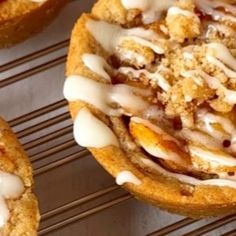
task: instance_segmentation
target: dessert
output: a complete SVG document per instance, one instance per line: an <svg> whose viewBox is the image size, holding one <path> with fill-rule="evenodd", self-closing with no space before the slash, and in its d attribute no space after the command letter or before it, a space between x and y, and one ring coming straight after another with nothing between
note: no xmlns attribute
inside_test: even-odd
<svg viewBox="0 0 236 236"><path fill-rule="evenodd" d="M136 1L126 0L98 0L91 13L82 15L72 33L67 65L67 77L64 87L64 94L69 103L69 107L74 123L74 135L78 144L89 149L97 160L116 180L136 197L172 212L198 218L232 213L236 211L236 121L235 117L236 91L236 53L235 49L236 9L235 1L227 0L178 0L158 1L140 0Z"/></svg>
<svg viewBox="0 0 236 236"><path fill-rule="evenodd" d="M37 230L39 222L39 217L38 204L35 196L32 192L33 179L31 166L27 156L6 122L0 118L0 181L1 185L0 200L0 235L6 236L25 235L37 235Z"/></svg>
<svg viewBox="0 0 236 236"><path fill-rule="evenodd" d="M26 39L32 35L39 32L56 16L59 11L69 0L0 0L0 47L7 47L22 41Z"/></svg>

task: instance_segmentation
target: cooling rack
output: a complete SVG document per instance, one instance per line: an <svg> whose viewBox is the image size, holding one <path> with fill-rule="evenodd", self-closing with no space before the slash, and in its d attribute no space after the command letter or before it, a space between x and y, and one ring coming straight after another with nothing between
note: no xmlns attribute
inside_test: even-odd
<svg viewBox="0 0 236 236"><path fill-rule="evenodd" d="M1 77L0 84L1 91L0 96L0 102L1 114L7 118L29 155L34 169L35 187L39 199L42 218L39 230L39 235L76 236L117 236L123 235L134 236L183 235L187 236L210 235L216 235L231 236L236 235L236 215L204 220L195 220L170 214L135 200L131 195L115 185L114 181L93 159L87 150L77 146L72 137L72 125L67 108L67 103L63 98L61 93L64 80L64 69L70 31L74 21L82 12L90 8L93 3L92 1L74 1L70 3L55 22L42 34L14 48L0 51L0 73Z"/></svg>

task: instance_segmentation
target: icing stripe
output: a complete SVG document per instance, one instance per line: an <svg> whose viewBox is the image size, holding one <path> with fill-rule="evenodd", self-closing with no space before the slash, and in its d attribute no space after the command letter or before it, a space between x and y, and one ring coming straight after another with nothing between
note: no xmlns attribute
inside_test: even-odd
<svg viewBox="0 0 236 236"><path fill-rule="evenodd" d="M114 146L119 146L117 138L109 127L93 115L87 108L82 108L79 112L76 117L74 123L74 136L76 141L80 146L84 147L97 148L101 148L106 147L111 145Z"/></svg>
<svg viewBox="0 0 236 236"><path fill-rule="evenodd" d="M140 179L137 178L134 174L129 171L123 171L119 173L116 178L116 182L118 185L122 185L126 183L131 183L135 185L140 185L142 183Z"/></svg>
<svg viewBox="0 0 236 236"><path fill-rule="evenodd" d="M145 165L154 170L165 176L173 178L179 180L179 181L184 183L198 186L199 185L213 186L224 187L228 187L236 189L236 181L225 179L218 179L202 180L196 179L196 178L181 174L172 173L172 172L166 170L159 165L150 160L141 158L141 160Z"/></svg>

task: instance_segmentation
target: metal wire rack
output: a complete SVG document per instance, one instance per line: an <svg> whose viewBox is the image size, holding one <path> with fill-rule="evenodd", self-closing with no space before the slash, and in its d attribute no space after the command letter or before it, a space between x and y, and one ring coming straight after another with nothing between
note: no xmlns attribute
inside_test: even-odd
<svg viewBox="0 0 236 236"><path fill-rule="evenodd" d="M72 131L72 125L70 120L70 116L66 108L67 102L62 99L53 103L22 115L9 121L9 123L16 131L17 136L22 142L25 149L29 154L34 170L34 175L36 182L36 189L39 195L41 206L45 204L46 198L40 199L42 193L53 187L53 181L50 182L50 177L44 177L49 173L59 171L65 175L60 168L69 164L73 165L79 160L81 164L89 158L91 162L95 162L90 156L88 151L77 146L74 141L71 135ZM51 207L50 204L42 210L41 224L38 235L84 235L88 236L93 235L127 235L134 236L142 234L129 233L123 234L121 230L122 224L119 232L105 233L104 229L109 226L105 225L101 225L102 232L92 234L87 231L80 232L79 222L84 222L94 215L98 216L103 212L107 211L117 205L131 204L134 200L132 196L113 184L113 180L109 178L109 184L99 184L96 191L90 191L78 197L74 197L69 201L66 196L67 192L63 193L65 200L61 203L57 203L57 207ZM155 236L162 235L181 235L188 236L211 235L218 235L231 236L236 235L236 214L215 219L200 220L178 217L171 221L166 220L160 224L153 225L150 230L147 221L143 235ZM64 63L66 59L66 55L62 55L45 62L45 61L36 66L11 76L5 78L0 81L0 88L2 89L24 80L31 80L33 75L49 70ZM67 39L36 51L12 61L5 63L0 66L0 73L4 73L11 70L33 61L49 55L67 47L69 42ZM153 211L157 211L160 218L164 213L157 209L152 208ZM38 178L41 178L40 183L41 190L37 190ZM224 230L224 226L231 223L231 227ZM70 231L71 226L78 228L76 230ZM46 115L53 113L51 117ZM115 219L114 215L109 216ZM97 178L96 182L101 181ZM98 224L100 218L97 218ZM59 196L56 195L54 200ZM61 77L65 77L62 73ZM49 180L50 184L46 184ZM158 217L155 221L159 221Z"/></svg>

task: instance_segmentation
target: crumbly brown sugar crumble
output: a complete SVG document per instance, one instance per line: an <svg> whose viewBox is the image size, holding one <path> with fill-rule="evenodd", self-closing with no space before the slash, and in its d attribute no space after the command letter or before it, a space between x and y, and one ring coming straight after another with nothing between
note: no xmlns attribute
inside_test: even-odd
<svg viewBox="0 0 236 236"><path fill-rule="evenodd" d="M164 55L158 56L149 48L138 45L132 42L125 41L121 46L121 51L132 50L142 55L146 60L146 65L140 64L135 60L122 61L123 65L128 65L138 69L146 69L151 72L158 71L167 80L171 88L167 91L162 91L155 81L145 76L145 73L140 73L140 78L135 78L131 73L123 74L123 81L127 82L132 81L139 82L145 86L150 86L156 94L158 99L165 107L166 115L170 118L181 117L182 122L189 127L194 126L194 116L199 107L207 107L216 112L225 113L231 112L234 108L234 104L230 104L224 101L224 93L219 89L210 88L201 75L197 74L193 76L187 75L186 71L192 71L201 70L209 75L218 79L227 89L236 90L236 84L234 80L229 78L219 67L207 61L206 56L207 52L211 53L207 45L214 42L221 43L227 46L232 56L236 53L235 49L236 35L235 33L236 25L231 22L217 22L210 20L199 13L193 1L190 0L186 1L180 1L175 5L195 14L195 17L188 17L181 15L168 15L158 22L155 22L145 27L154 30L166 40L162 43L166 50ZM226 32L218 31L214 28L216 23L225 28ZM132 14L135 20L137 17L138 13L134 14L130 9L129 18ZM168 34L164 34L161 30L164 26ZM116 76L122 78L120 74ZM162 71L158 68L164 68Z"/></svg>

